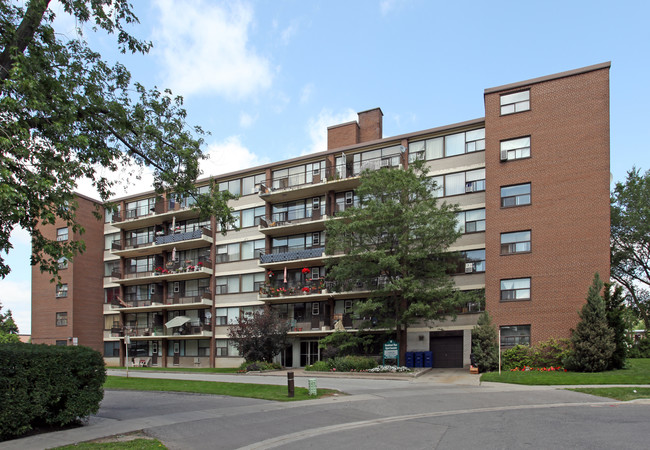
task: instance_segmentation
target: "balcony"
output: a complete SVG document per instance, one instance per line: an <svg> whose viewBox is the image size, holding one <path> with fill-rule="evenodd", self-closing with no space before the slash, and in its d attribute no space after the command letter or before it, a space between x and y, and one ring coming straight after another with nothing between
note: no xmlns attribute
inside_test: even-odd
<svg viewBox="0 0 650 450"><path fill-rule="evenodd" d="M180 281L191 279L206 278L212 276L213 272L212 263L206 260L200 261L195 265L189 265L188 267L168 268L160 268L161 270L134 272L127 272L124 276L118 271L113 271L112 278L120 278L116 281L124 285L131 285L151 283Z"/></svg>
<svg viewBox="0 0 650 450"><path fill-rule="evenodd" d="M264 283L259 289L258 300L270 303L282 303L288 301L287 297L292 297L291 302L295 302L316 301L328 298L330 294L326 286L326 282L320 278L313 280L308 280L302 283L283 283L279 281L275 283Z"/></svg>
<svg viewBox="0 0 650 450"><path fill-rule="evenodd" d="M194 203L189 201L175 202L164 201L161 199L156 202L155 207L150 209L140 208L130 209L123 212L114 213L112 219L112 225L119 229L129 230L157 225L165 221L171 222L174 217L178 221L199 217L199 212L194 209Z"/></svg>
<svg viewBox="0 0 650 450"><path fill-rule="evenodd" d="M178 305L182 305L186 309L200 309L212 306L212 296L210 292L203 292L205 293L194 295L182 295L176 294L163 300L162 294L153 295L147 299L129 299L129 295L123 302L116 298L111 304L111 309L118 309L125 312L140 312L159 311L165 309L178 309Z"/></svg>
<svg viewBox="0 0 650 450"><path fill-rule="evenodd" d="M274 236L279 236L289 234L307 233L316 231L320 231L324 229L324 222L328 219L327 215L322 214L321 209L303 208L305 209L295 210L273 214L270 218L261 218L260 222L259 231L265 235Z"/></svg>
<svg viewBox="0 0 650 450"><path fill-rule="evenodd" d="M190 321L189 317L183 316L178 316L173 319L187 319L187 322L179 326L165 327L165 337L176 339L182 338L185 339L201 337L212 337L212 326L209 324L204 324L199 321L195 322Z"/></svg>
<svg viewBox="0 0 650 450"><path fill-rule="evenodd" d="M122 241L115 241L112 245L112 254L123 257L135 257L159 254L165 251L171 251L174 247L179 251L207 246L212 244L213 241L211 229L207 227L185 232L179 232L165 235L161 234L157 235L154 240L150 241L140 238L127 240L123 243Z"/></svg>
<svg viewBox="0 0 650 450"><path fill-rule="evenodd" d="M328 190L350 190L359 185L359 181L358 174L353 176L352 169L344 167L333 167L329 168L324 171L316 171L309 176L305 173L296 174L274 180L260 190L260 197L267 202L272 203L291 201L321 195Z"/></svg>
<svg viewBox="0 0 650 450"><path fill-rule="evenodd" d="M274 253L260 255L260 265L266 268L283 267L292 268L296 268L300 267L322 265L324 258L324 247L318 247L295 249L287 246L276 248Z"/></svg>

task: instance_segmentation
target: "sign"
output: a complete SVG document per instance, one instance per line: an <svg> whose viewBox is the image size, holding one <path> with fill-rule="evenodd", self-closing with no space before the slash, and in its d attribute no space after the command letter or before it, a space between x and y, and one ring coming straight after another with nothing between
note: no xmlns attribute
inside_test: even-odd
<svg viewBox="0 0 650 450"><path fill-rule="evenodd" d="M397 364L399 367L399 343L393 340L390 340L384 344L383 349L383 359L382 364L386 365L385 364L385 359L393 359L397 360Z"/></svg>

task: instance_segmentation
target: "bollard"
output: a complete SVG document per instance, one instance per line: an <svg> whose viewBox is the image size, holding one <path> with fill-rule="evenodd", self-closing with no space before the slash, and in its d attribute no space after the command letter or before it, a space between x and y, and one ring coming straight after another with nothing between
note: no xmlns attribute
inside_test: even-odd
<svg viewBox="0 0 650 450"><path fill-rule="evenodd" d="M294 374L293 372L289 372L287 373L288 385L288 397L293 399L294 395Z"/></svg>

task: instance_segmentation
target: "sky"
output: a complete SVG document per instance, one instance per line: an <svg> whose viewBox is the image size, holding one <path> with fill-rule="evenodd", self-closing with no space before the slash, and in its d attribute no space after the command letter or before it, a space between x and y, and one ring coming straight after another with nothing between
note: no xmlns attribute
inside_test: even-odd
<svg viewBox="0 0 650 450"><path fill-rule="evenodd" d="M614 182L623 180L632 167L650 170L648 105L650 101L650 26L650 1L464 1L448 2L429 0L277 0L273 1L139 0L133 5L141 23L130 31L138 37L153 42L154 47L148 55L123 55L116 52L115 37L86 30L84 36L106 60L126 64L135 80L149 87L167 88L184 97L189 123L210 132L204 150L211 157L201 165L205 177L326 149L326 127L357 119L356 113L377 107L382 108L384 137L451 124L484 116L483 89L610 61L610 116L611 170ZM6 256L13 272L0 282L0 299L4 310L11 309L21 333L31 333L31 280L29 235L23 230L13 230L12 241L15 248ZM55 3L55 30L74 38L74 20L64 15ZM143 181L116 189L118 197L150 188L150 178L144 172ZM80 180L79 191L88 194L88 184Z"/></svg>

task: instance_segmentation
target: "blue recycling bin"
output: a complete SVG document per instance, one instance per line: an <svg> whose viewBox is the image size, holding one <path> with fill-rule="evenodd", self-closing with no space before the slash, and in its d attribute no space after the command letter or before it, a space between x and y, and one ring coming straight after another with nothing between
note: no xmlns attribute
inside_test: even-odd
<svg viewBox="0 0 650 450"><path fill-rule="evenodd" d="M433 352L429 351L425 352L424 353L424 367L427 368L432 368L433 366Z"/></svg>
<svg viewBox="0 0 650 450"><path fill-rule="evenodd" d="M406 367L411 368L415 367L414 366L414 352L406 352L405 357L405 363Z"/></svg>
<svg viewBox="0 0 650 450"><path fill-rule="evenodd" d="M415 352L414 357L415 362L414 367L418 368L422 368L424 363L424 356L423 352Z"/></svg>

